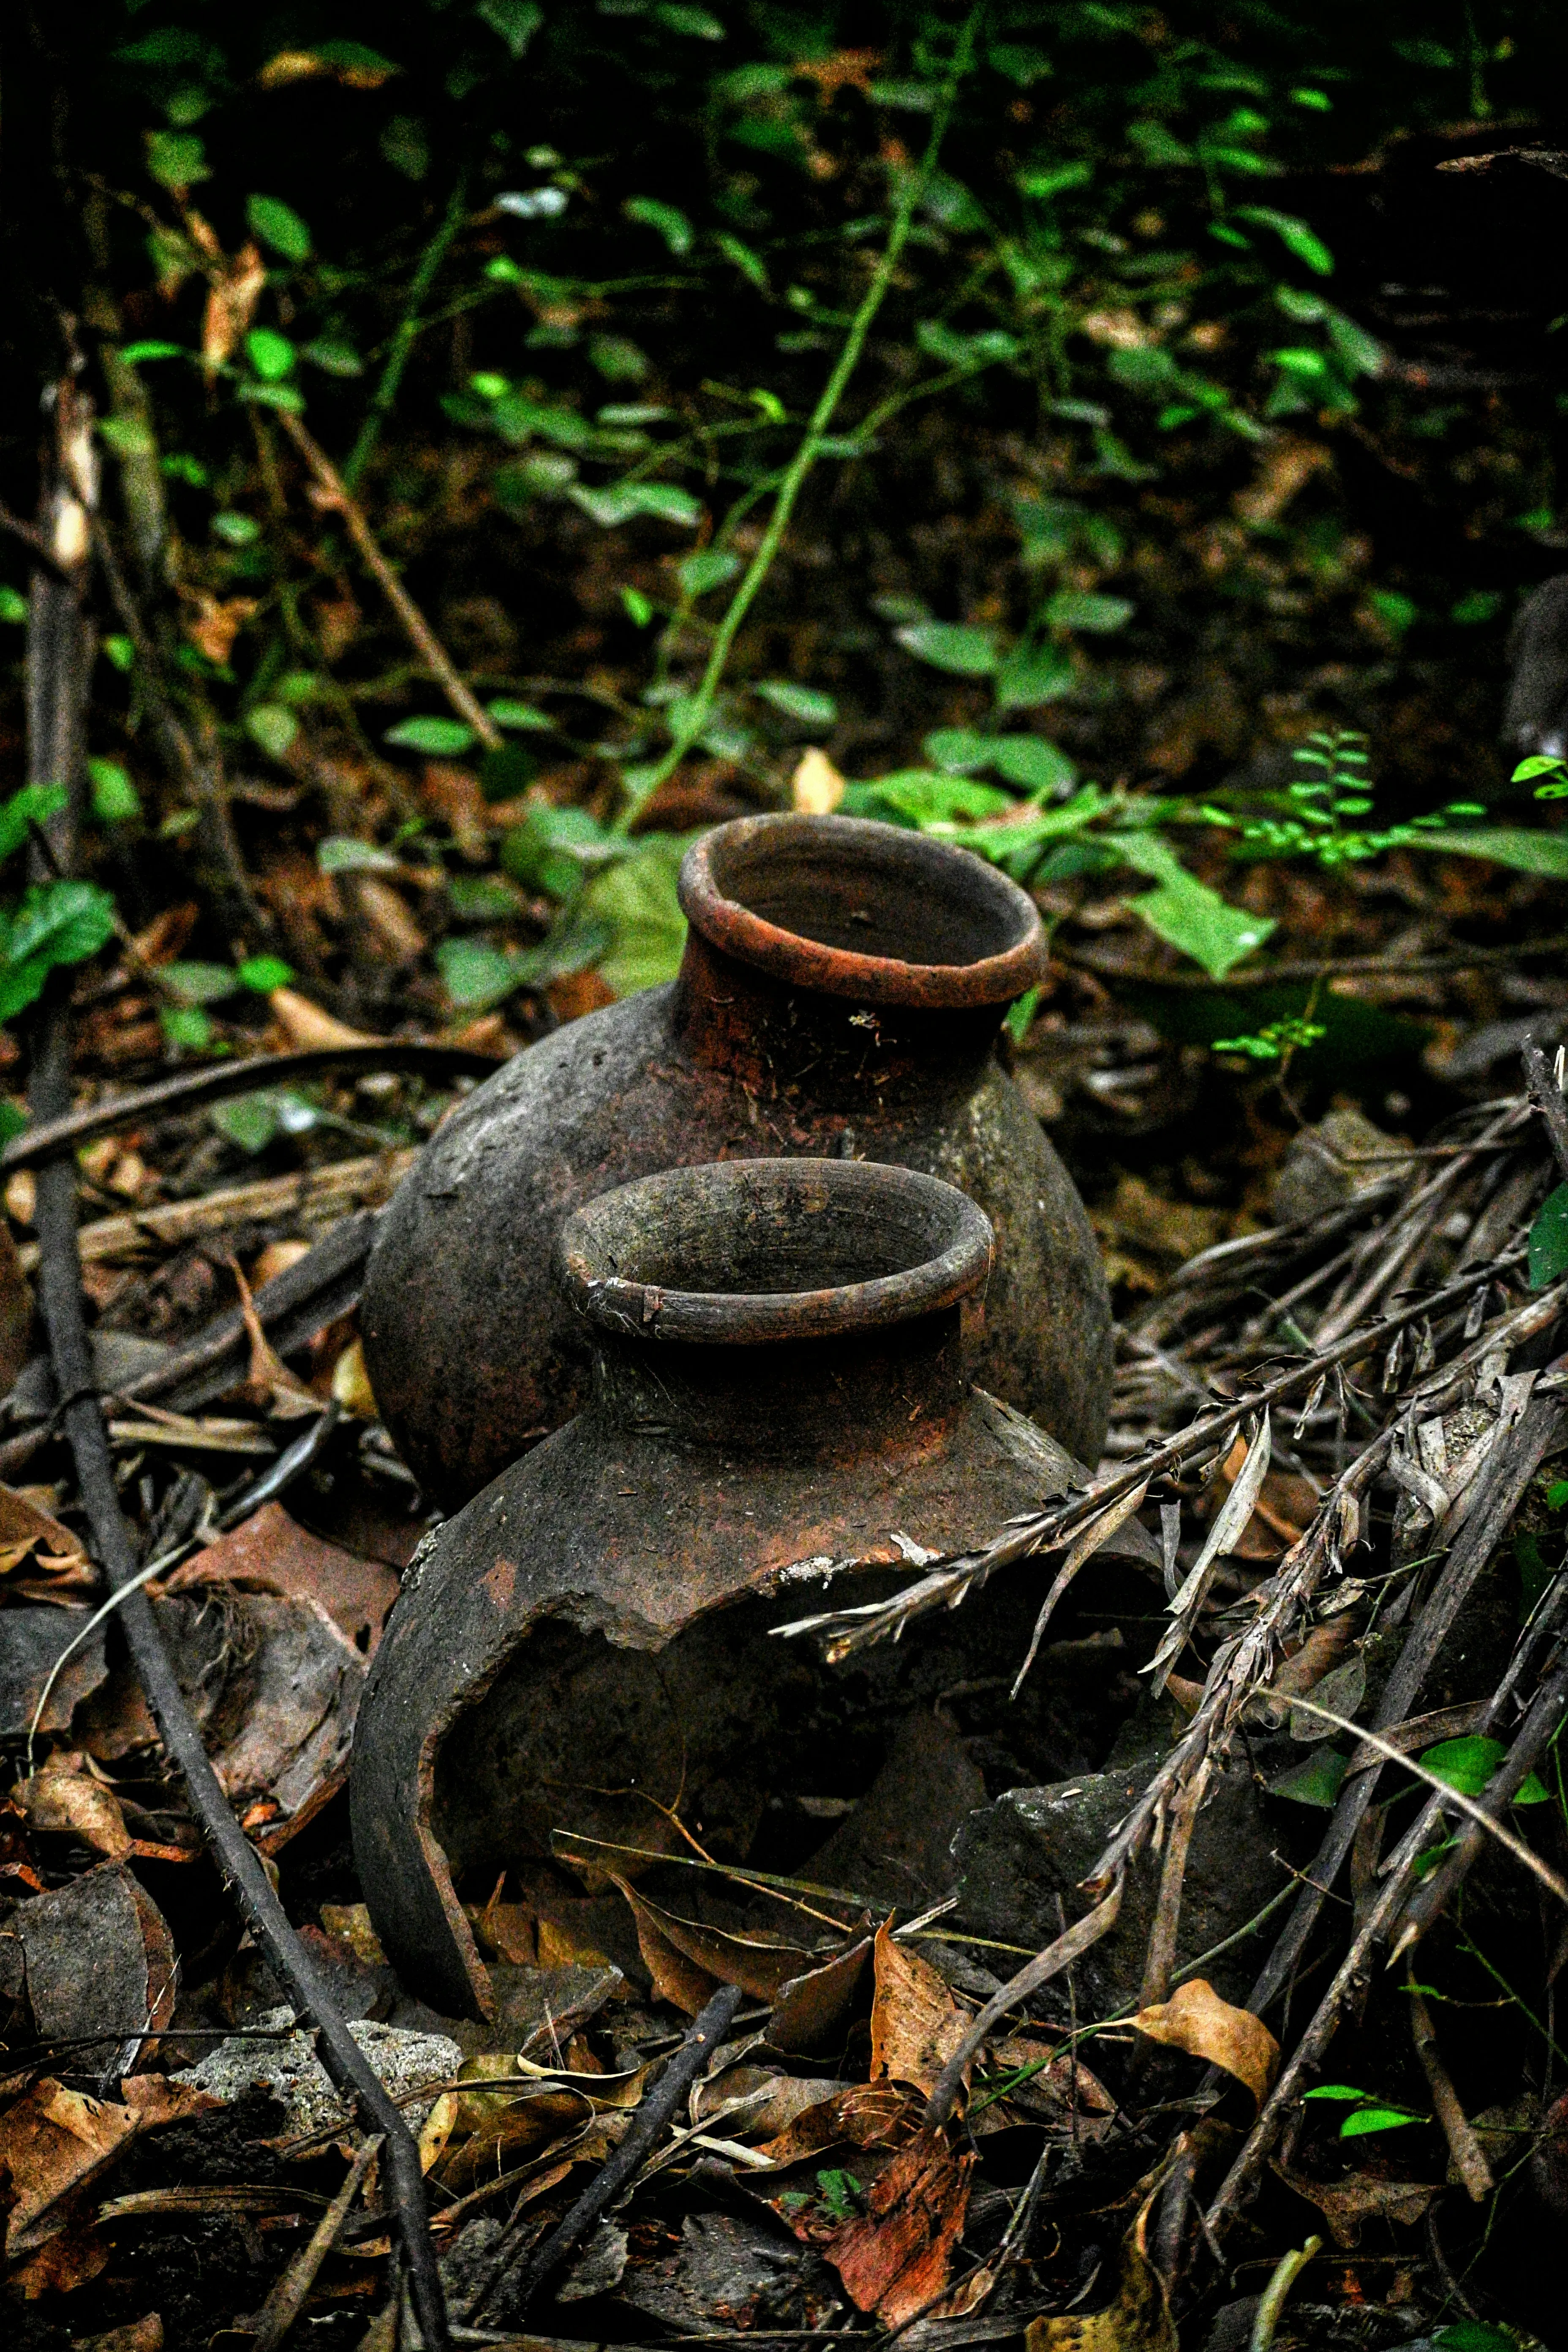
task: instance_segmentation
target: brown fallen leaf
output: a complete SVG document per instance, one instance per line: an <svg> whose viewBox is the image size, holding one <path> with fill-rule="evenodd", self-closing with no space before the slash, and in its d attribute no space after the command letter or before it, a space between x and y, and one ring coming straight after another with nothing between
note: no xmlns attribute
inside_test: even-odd
<svg viewBox="0 0 1568 2352"><path fill-rule="evenodd" d="M1224 2001L1205 1979L1192 1979L1182 1984L1167 2001L1142 2010L1130 2021L1133 2028L1153 2041L1181 2050L1217 2066L1244 2084L1260 2106L1272 2083L1279 2063L1279 2044L1270 2031L1251 2012Z"/></svg>
<svg viewBox="0 0 1568 2352"><path fill-rule="evenodd" d="M757 2152L767 2157L775 2168L782 2168L838 2144L872 2147L908 2138L918 2123L919 2105L891 2083L856 2084L806 2108L779 2136L761 2145Z"/></svg>
<svg viewBox="0 0 1568 2352"><path fill-rule="evenodd" d="M1352 2173L1332 2182L1319 2181L1277 2164L1272 2168L1282 2181L1321 2212L1335 2244L1345 2249L1358 2245L1363 2226L1368 2220L1386 2220L1409 2227L1424 2219L1434 2199L1441 2193L1441 2184L1424 2184Z"/></svg>
<svg viewBox="0 0 1568 2352"><path fill-rule="evenodd" d="M123 1862L105 1862L22 1906L13 1922L26 1958L27 1997L38 2039L61 2047L73 2072L128 2071L144 2047L144 2037L166 2028L174 2017L177 1962L173 1938L160 1911Z"/></svg>
<svg viewBox="0 0 1568 2352"><path fill-rule="evenodd" d="M921 2129L871 2185L867 2197L868 2213L847 2223L819 2250L837 2272L858 2309L875 2313L886 2326L897 2326L912 2318L942 2292L967 2214L974 2155L954 2153L942 2131Z"/></svg>
<svg viewBox="0 0 1568 2352"><path fill-rule="evenodd" d="M795 810L815 815L829 815L841 805L847 787L846 780L823 751L812 745L804 751L795 770L791 783L792 803Z"/></svg>
<svg viewBox="0 0 1568 2352"><path fill-rule="evenodd" d="M205 659L219 667L227 663L241 625L258 610L258 600L248 597L219 598L209 591L185 589L181 595L185 609L181 629L186 638Z"/></svg>
<svg viewBox="0 0 1568 2352"><path fill-rule="evenodd" d="M666 1995L684 2009L704 1984L697 2007L703 2006L720 1983L737 1983L752 1997L773 2001L785 1983L811 1967L814 1956L801 1948L770 1939L740 1935L681 1919L649 1902L623 1879L615 1881L632 1910L647 1963L654 1970L653 1950L670 1984L683 1984L686 1993L673 1990Z"/></svg>
<svg viewBox="0 0 1568 2352"><path fill-rule="evenodd" d="M48 2076L38 2079L0 2117L0 2161L8 2167L16 2200L7 2217L5 2248L8 2258L35 2250L63 2225L62 2201L101 2174L130 2141L140 2134L213 2110L222 2103L205 2093L169 2084L162 2076L130 2077L122 2086L122 2103L99 2101Z"/></svg>
<svg viewBox="0 0 1568 2352"><path fill-rule="evenodd" d="M1025 2329L1025 2352L1180 2352L1164 2281L1150 2261L1146 2250L1147 2202L1122 2242L1115 2299L1104 2309L1086 2314L1074 2312L1036 2318Z"/></svg>
<svg viewBox="0 0 1568 2352"><path fill-rule="evenodd" d="M37 1773L18 1785L29 1827L37 1833L72 1834L90 1850L117 1861L130 1855L133 1843L120 1804L111 1790L92 1777L85 1756L77 1751L60 1750L51 1754Z"/></svg>
<svg viewBox="0 0 1568 2352"><path fill-rule="evenodd" d="M268 1000L273 1014L291 1044L303 1049L341 1045L373 1045L383 1042L344 1024L295 991L282 988L270 992Z"/></svg>
<svg viewBox="0 0 1568 2352"><path fill-rule="evenodd" d="M0 1485L0 1576L5 1579L5 1591L7 1601L60 1601L99 1592L99 1574L88 1561L79 1538L24 1490Z"/></svg>
<svg viewBox="0 0 1568 2352"><path fill-rule="evenodd" d="M780 1988L767 2028L770 2045L784 2053L806 2054L821 2049L841 2034L856 2005L873 1941L867 1936L819 1966L788 1980Z"/></svg>
<svg viewBox="0 0 1568 2352"><path fill-rule="evenodd" d="M935 1969L908 1946L896 1943L886 1923L877 1933L874 1948L875 1985L871 2012L871 2077L910 2084L929 2095L947 2062L962 2042L970 2020Z"/></svg>
<svg viewBox="0 0 1568 2352"><path fill-rule="evenodd" d="M268 1504L169 1576L164 1590L180 1592L222 1582L246 1591L268 1592L318 1604L368 1659L400 1588L396 1571L382 1560L367 1559L308 1532L279 1504Z"/></svg>
<svg viewBox="0 0 1568 2352"><path fill-rule="evenodd" d="M161 2315L150 2314L142 2318L96 2336L73 2339L72 2352L163 2352L164 2331Z"/></svg>

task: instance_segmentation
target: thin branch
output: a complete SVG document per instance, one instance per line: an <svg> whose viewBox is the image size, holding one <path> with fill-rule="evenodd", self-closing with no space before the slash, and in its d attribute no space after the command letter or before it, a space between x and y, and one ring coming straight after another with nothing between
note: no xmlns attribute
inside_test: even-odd
<svg viewBox="0 0 1568 2352"><path fill-rule="evenodd" d="M1113 1928L1121 1907L1124 1882L1120 1877L1099 1904L1034 1958L989 2000L972 2021L960 2044L945 2063L930 2096L923 2119L932 2129L945 2123L953 2107L967 2068L994 2029L1008 2012L1072 1964Z"/></svg>
<svg viewBox="0 0 1568 2352"><path fill-rule="evenodd" d="M624 831L656 789L672 773L706 726L738 631L764 582L785 535L798 499L861 355L868 336L893 280L919 205L935 168L959 87L971 66L976 28L983 11L977 6L964 21L933 116L931 131L921 163L907 174L899 194L887 242L794 458L784 471L769 523L715 633L704 675L683 710L669 748L642 781L620 823Z"/></svg>
<svg viewBox="0 0 1568 2352"><path fill-rule="evenodd" d="M1522 1057L1525 1065L1531 1104L1543 1120L1561 1174L1568 1180L1568 1107L1559 1080L1540 1046L1531 1040L1523 1046Z"/></svg>
<svg viewBox="0 0 1568 2352"><path fill-rule="evenodd" d="M1462 2183L1473 2202L1479 2204L1493 2191L1496 2184L1483 2147L1464 2110L1438 2050L1436 2031L1426 2001L1412 1979L1406 1986L1414 2042L1429 2086L1435 2112L1447 2139L1450 2153Z"/></svg>
<svg viewBox="0 0 1568 2352"><path fill-rule="evenodd" d="M403 374L424 321L420 316L424 301L463 222L467 206L468 172L460 172L439 225L423 251L410 282L405 308L392 337L390 350L364 421L342 471L342 480L350 490L356 488L383 426L393 409Z"/></svg>
<svg viewBox="0 0 1568 2352"><path fill-rule="evenodd" d="M278 412L279 425L295 444L317 479L326 506L340 513L366 566L378 583L413 646L430 670L454 711L467 723L488 751L502 748L503 736L478 701L376 541L365 514L344 479L300 419L286 409Z"/></svg>

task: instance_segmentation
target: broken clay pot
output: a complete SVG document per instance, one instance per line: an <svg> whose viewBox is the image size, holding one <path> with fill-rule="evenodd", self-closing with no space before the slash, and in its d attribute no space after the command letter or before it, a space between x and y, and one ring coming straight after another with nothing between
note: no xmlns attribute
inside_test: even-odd
<svg viewBox="0 0 1568 2352"><path fill-rule="evenodd" d="M492 1887L499 1871L564 1854L599 1888L680 1847L675 1807L714 1851L744 1857L795 1744L819 1742L834 1677L805 1642L769 1640L772 1629L845 1594L843 1562L868 1559L852 1576L855 1600L884 1599L925 1555L954 1549L1087 1474L1033 1423L971 1386L968 1360L994 1253L987 1218L955 1188L901 1168L848 1162L773 1159L668 1171L604 1195L569 1218L557 1243L557 1276L593 1349L592 1398L578 1418L512 1466L423 1544L388 1622L358 1717L351 1785L355 1861L377 1935L408 1987L446 2014L486 2012L491 1995L458 1887ZM925 1641L969 1647L942 1670L950 1682L1021 1650L1038 1596L1001 1580L859 1671L910 1674Z"/></svg>
<svg viewBox="0 0 1568 2352"><path fill-rule="evenodd" d="M1074 1185L994 1051L1005 1006L1044 975L1046 952L1038 913L1023 889L973 855L880 823L784 814L720 825L691 847L681 867L680 899L690 926L679 979L576 1021L518 1056L445 1122L393 1201L370 1265L362 1313L367 1370L384 1421L426 1488L454 1508L581 1406L589 1387L585 1336L548 1281L549 1247L562 1219L584 1202L647 1172L722 1160L806 1155L900 1163L952 1181L982 1206L995 1230L996 1256L976 1378L1092 1463L1103 1442L1111 1367L1110 1305L1099 1250Z"/></svg>

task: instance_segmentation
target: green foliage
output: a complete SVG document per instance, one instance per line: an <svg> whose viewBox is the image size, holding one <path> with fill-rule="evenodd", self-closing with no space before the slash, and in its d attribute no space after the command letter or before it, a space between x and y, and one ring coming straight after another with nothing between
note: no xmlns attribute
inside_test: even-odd
<svg viewBox="0 0 1568 2352"><path fill-rule="evenodd" d="M1542 1290L1568 1272L1568 1182L1555 1187L1536 1214L1529 1234L1528 1255L1530 1286L1532 1290Z"/></svg>
<svg viewBox="0 0 1568 2352"><path fill-rule="evenodd" d="M1348 1759L1341 1751L1319 1745L1305 1761L1294 1766L1268 1785L1268 1794L1321 1810L1331 1811L1337 1802L1348 1766ZM1338 2093L1321 2090L1308 2096L1338 2096Z"/></svg>
<svg viewBox="0 0 1568 2352"><path fill-rule="evenodd" d="M1342 2118L1338 2137L1342 2140L1377 2134L1429 2120L1426 2116L1383 2101L1353 2086L1335 2084L1320 2085L1303 2095L1305 2100L1346 2104L1352 2110Z"/></svg>
<svg viewBox="0 0 1568 2352"><path fill-rule="evenodd" d="M1425 1751L1419 1759L1427 1771L1448 1786L1469 1797L1480 1795L1509 1752L1502 1742L1478 1735L1447 1740ZM1534 1772L1529 1774L1511 1801L1521 1806L1549 1801L1548 1792Z"/></svg>

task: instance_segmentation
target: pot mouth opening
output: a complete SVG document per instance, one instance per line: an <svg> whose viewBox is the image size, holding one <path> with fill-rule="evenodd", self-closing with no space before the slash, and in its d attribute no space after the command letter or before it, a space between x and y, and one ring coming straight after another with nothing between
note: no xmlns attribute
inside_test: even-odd
<svg viewBox="0 0 1568 2352"><path fill-rule="evenodd" d="M806 1159L725 1162L667 1171L620 1187L579 1209L563 1226L556 1249L556 1276L579 1313L602 1331L713 1345L750 1344L847 1334L907 1321L953 1306L985 1283L994 1250L991 1222L966 1195L940 1181L900 1167Z"/></svg>
<svg viewBox="0 0 1568 2352"><path fill-rule="evenodd" d="M680 904L695 929L723 951L786 981L868 1003L956 1009L1005 1004L1044 976L1047 960L1043 927L1034 902L1018 885L970 852L873 820L784 814L736 820L710 831L688 851L679 877Z"/></svg>

